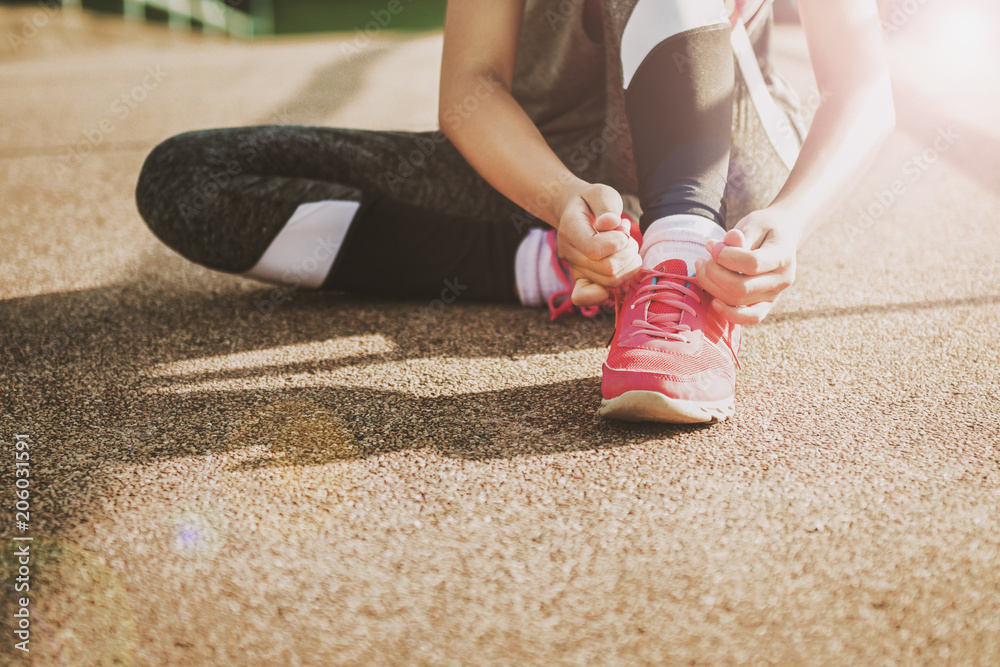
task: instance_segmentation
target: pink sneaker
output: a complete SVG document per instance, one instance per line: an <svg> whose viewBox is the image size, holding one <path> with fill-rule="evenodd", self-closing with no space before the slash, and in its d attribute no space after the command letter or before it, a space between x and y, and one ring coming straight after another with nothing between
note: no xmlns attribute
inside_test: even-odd
<svg viewBox="0 0 1000 667"><path fill-rule="evenodd" d="M723 421L735 412L734 396L737 358L741 340L741 327L729 323L709 307L710 297L688 276L685 261L669 260L652 270L644 270L628 288L624 298L617 303L616 327L608 357L603 367L601 416L618 420L688 423Z"/></svg>

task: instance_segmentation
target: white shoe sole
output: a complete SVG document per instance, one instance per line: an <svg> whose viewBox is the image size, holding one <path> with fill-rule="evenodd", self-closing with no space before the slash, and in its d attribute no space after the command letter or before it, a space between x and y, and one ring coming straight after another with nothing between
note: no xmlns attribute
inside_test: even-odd
<svg viewBox="0 0 1000 667"><path fill-rule="evenodd" d="M625 421L675 423L710 423L723 421L735 413L735 402L733 396L714 402L697 402L671 398L657 392L640 390L626 392L614 399L603 399L598 414L605 418Z"/></svg>

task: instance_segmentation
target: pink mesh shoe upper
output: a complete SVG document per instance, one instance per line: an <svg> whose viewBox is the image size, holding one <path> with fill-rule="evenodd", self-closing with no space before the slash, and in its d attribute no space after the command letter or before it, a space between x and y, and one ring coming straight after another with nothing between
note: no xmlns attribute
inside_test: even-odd
<svg viewBox="0 0 1000 667"><path fill-rule="evenodd" d="M718 400L733 394L740 337L739 327L729 324L709 307L709 297L687 274L686 264L680 260L669 260L651 271L643 271L618 304L616 331L604 369L602 389L605 398L612 398L631 390L657 391L671 397L687 400Z"/></svg>

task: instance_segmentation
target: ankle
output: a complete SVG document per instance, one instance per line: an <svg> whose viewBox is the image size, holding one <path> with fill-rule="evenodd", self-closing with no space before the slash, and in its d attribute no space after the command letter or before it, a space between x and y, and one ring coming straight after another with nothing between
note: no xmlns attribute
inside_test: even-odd
<svg viewBox="0 0 1000 667"><path fill-rule="evenodd" d="M691 214L670 216L655 221L647 229L643 236L643 243L639 253L643 259L643 269L651 269L670 259L679 259L686 262L689 275L695 272L695 263L697 259L711 257L704 245L709 240L722 241L726 231L713 221L703 217Z"/></svg>

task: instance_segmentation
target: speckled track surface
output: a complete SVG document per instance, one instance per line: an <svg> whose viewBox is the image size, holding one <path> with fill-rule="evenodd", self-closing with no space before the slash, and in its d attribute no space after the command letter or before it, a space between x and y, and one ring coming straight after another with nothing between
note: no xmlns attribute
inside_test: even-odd
<svg viewBox="0 0 1000 667"><path fill-rule="evenodd" d="M762 326L746 330L735 417L709 427L620 424L598 419L600 371L609 322L549 322L545 312L455 300L443 308L424 303L304 294L278 303L266 286L191 266L155 241L136 214L131 191L144 155L162 138L193 128L279 122L413 129L433 127L440 37L378 38L366 47L344 36L283 39L248 46L101 21L51 19L27 42L0 52L0 491L5 509L14 501L13 435L31 436L34 664L334 665L827 664L995 664L1000 661L1000 345L1000 224L999 75L969 85L916 70L904 40L893 41L900 127L866 178L801 252L797 283ZM798 86L809 86L802 35L783 27L775 37L778 62ZM0 663L18 662L9 631L16 598L8 589L1 602ZM13 511L2 510L0 564L13 578ZM17 29L30 9L0 9L0 36ZM116 100L134 101L123 118Z"/></svg>

